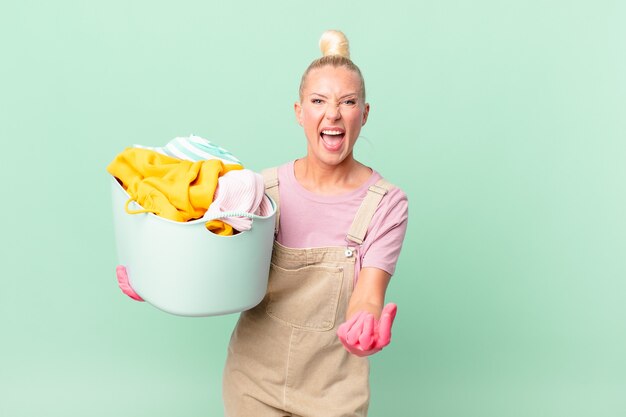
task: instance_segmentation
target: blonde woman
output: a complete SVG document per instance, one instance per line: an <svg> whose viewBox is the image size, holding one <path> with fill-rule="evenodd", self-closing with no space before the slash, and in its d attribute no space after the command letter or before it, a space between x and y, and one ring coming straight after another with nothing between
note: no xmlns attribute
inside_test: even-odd
<svg viewBox="0 0 626 417"><path fill-rule="evenodd" d="M304 157L265 171L266 191L280 206L267 295L258 306L241 314L231 338L223 381L225 413L229 417L295 416L366 416L369 402L369 365L367 357L389 344L396 307L394 303L384 304L385 293L396 264L405 234L408 216L407 196L398 188L385 181L378 172L358 162L353 156L353 148L369 115L370 106L365 100L365 86L361 71L350 59L347 39L340 31L326 31L320 41L323 56L310 64L302 77L298 101L294 106L297 121L303 128L307 141L307 151Z"/></svg>

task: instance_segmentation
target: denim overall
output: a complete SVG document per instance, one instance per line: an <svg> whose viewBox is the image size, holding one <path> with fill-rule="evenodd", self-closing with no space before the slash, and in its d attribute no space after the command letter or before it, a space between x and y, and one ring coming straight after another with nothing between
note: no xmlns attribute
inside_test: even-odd
<svg viewBox="0 0 626 417"><path fill-rule="evenodd" d="M242 313L231 337L223 380L223 394L226 417L264 417L277 416L327 417L366 416L369 403L369 359L350 354L343 347L336 334L337 328L345 319L347 307L353 290L355 273L355 260L371 219L381 199L393 185L381 180L369 188L367 195L358 210L347 236L348 245L344 247L288 248L274 241L267 294L258 306ZM278 205L278 182L276 168L264 171L267 193Z"/></svg>

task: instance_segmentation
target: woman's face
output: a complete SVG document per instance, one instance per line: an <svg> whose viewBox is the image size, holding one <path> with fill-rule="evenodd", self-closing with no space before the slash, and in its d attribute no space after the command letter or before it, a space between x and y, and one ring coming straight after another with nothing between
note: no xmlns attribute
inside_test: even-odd
<svg viewBox="0 0 626 417"><path fill-rule="evenodd" d="M353 147L360 133L361 128L367 121L369 106L361 97L361 81L358 74L344 67L325 66L310 71L306 78L300 102L294 105L297 119L299 123L303 128L308 142L308 158L313 158L326 165L336 166L352 156Z"/></svg>

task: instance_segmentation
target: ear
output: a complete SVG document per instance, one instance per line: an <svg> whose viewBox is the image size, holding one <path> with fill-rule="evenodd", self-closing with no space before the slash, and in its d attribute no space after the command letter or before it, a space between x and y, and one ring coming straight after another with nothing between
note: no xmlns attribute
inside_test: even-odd
<svg viewBox="0 0 626 417"><path fill-rule="evenodd" d="M295 104L294 102L294 109L297 121L301 126L303 125L302 116L302 106L300 102L296 102Z"/></svg>
<svg viewBox="0 0 626 417"><path fill-rule="evenodd" d="M367 121L370 108L370 107L369 103L365 103L363 114L362 122L362 126L365 125Z"/></svg>

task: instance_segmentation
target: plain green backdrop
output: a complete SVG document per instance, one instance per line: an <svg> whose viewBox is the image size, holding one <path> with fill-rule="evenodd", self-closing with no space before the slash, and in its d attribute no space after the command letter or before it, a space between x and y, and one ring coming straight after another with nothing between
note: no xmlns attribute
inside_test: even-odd
<svg viewBox="0 0 626 417"><path fill-rule="evenodd" d="M221 375L227 343L236 315L207 318L178 318L121 295L115 279L116 260L106 165L124 148L135 143L160 146L174 137L195 133L222 145L256 171L304 155L305 138L292 113L300 77L308 63L318 56L317 40L324 29L341 28L351 40L353 58L363 71L372 112L355 150L356 156L405 190L411 203L407 238L387 299L400 305L391 345L372 359L372 416L479 417L622 417L626 415L626 192L626 3L620 0L570 1L266 1L63 1L3 2L0 6L0 115L1 163L0 417L115 416L221 416Z"/></svg>

